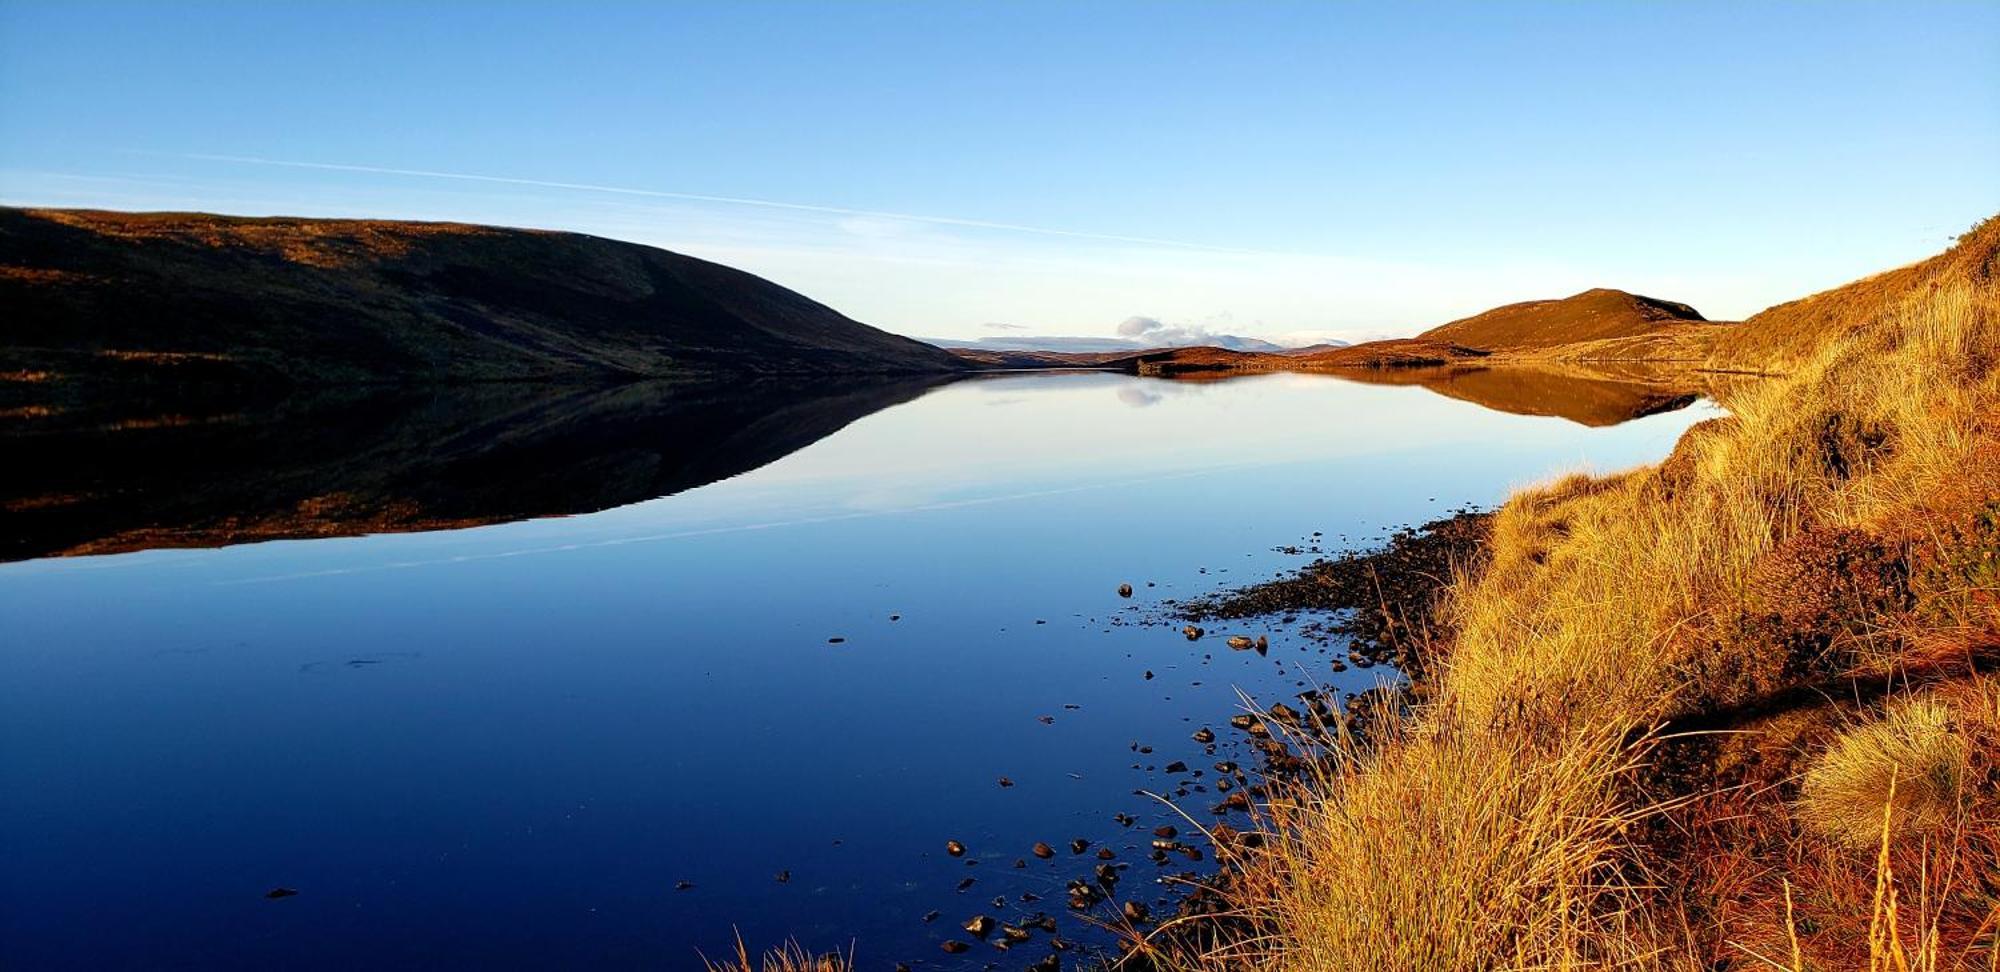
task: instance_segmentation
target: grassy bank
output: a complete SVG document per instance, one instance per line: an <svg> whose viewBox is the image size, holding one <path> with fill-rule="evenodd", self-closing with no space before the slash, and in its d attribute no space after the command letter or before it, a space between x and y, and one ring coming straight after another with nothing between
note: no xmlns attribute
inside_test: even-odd
<svg viewBox="0 0 2000 972"><path fill-rule="evenodd" d="M1136 945L1126 964L1181 970L1779 969L2000 970L2000 491L2000 217L1934 259L1764 312L1714 342L1711 368L1772 374L1719 388L1728 416L1693 427L1661 465L1606 477L1573 476L1515 495L1493 518L1478 567L1455 578L1428 621L1428 683L1409 712L1370 727L1368 741L1291 738L1314 757L1263 806L1263 840L1217 840L1223 913L1169 919ZM770 972L811 966L796 952L760 963ZM745 954L730 969L760 967Z"/></svg>
<svg viewBox="0 0 2000 972"><path fill-rule="evenodd" d="M1728 393L1729 416L1694 428L1663 465L1605 478L1572 477L1516 496L1495 517L1487 567L1457 583L1442 609L1434 690L1386 742L1334 748L1312 776L1269 808L1273 840L1238 855L1233 904L1261 935L1205 954L1161 956L1172 964L1222 969L1751 968L1995 968L2000 902L2000 684L1988 671L2000 652L2000 223L1990 219L1941 257L1758 315L1718 347L1717 364L1785 372Z"/></svg>

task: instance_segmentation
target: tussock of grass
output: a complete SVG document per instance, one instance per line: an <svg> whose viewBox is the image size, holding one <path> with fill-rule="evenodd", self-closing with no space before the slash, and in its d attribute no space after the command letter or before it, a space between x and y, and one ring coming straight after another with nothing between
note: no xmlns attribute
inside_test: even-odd
<svg viewBox="0 0 2000 972"><path fill-rule="evenodd" d="M1223 969L1857 968L1877 958L1895 968L1992 963L2000 904L2000 824L1993 815L1939 812L1968 792L1992 792L1995 735L1930 728L1960 703L1892 701L1907 686L1946 683L1983 700L1995 690L1976 671L2000 650L2000 490L2000 218L1940 258L1773 311L1768 330L1725 343L1783 364L1786 375L1731 388L1722 399L1731 416L1692 431L1663 466L1603 478L1571 477L1515 497L1495 518L1488 567L1458 583L1444 610L1451 639L1425 706L1372 750L1331 753L1322 773L1272 804L1269 850L1245 860L1235 902L1264 937L1178 964ZM1887 920L1900 937L1888 945L1875 881L1895 870L1916 883ZM1692 739L1648 731L1704 717L1732 733ZM1882 715L1855 712L1861 684L1877 686L1893 698ZM1854 838L1880 834L1885 805L1891 822L1886 857L1876 862ZM1882 767L1892 766L1901 792L1890 802ZM1803 771L1808 792L1790 813ZM1842 313L1838 326L1803 326Z"/></svg>
<svg viewBox="0 0 2000 972"><path fill-rule="evenodd" d="M1952 710L1934 699L1903 702L1889 709L1881 718L1848 731L1814 761L1805 774L1798 813L1807 824L1831 838L1864 847L1877 840L1880 829L1878 818L1887 806L1905 832L1930 834L1950 825L1969 804L1971 742L1955 727Z"/></svg>

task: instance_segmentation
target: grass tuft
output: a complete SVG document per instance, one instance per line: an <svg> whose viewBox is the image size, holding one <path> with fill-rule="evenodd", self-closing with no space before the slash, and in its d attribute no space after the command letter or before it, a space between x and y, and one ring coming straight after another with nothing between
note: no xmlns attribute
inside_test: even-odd
<svg viewBox="0 0 2000 972"><path fill-rule="evenodd" d="M851 953L830 952L826 953L810 953L795 941L788 942L753 958L739 934L736 943L736 955L722 961L703 959L707 972L852 972L854 965Z"/></svg>
<svg viewBox="0 0 2000 972"><path fill-rule="evenodd" d="M1798 808L1799 817L1819 833L1852 846L1867 846L1881 836L1877 815L1887 806L1904 834L1928 835L1938 833L1956 820L1970 804L1971 744L1957 727L1951 710L1934 699L1905 701L1889 709L1881 719L1845 731L1807 770Z"/></svg>

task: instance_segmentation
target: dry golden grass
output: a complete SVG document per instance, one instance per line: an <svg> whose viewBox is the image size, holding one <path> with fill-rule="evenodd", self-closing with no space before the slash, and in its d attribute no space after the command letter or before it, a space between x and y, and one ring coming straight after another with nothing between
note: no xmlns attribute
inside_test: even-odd
<svg viewBox="0 0 2000 972"><path fill-rule="evenodd" d="M1810 765L1804 777L1798 814L1806 823L1827 836L1859 847L1877 840L1881 828L1876 820L1885 806L1892 809L1898 824L1908 833L1934 834L1948 826L1969 806L1971 742L1955 725L1952 710L1935 699L1901 701L1879 719L1848 730Z"/></svg>
<svg viewBox="0 0 2000 972"><path fill-rule="evenodd" d="M1806 302L1864 315L1817 334L1789 333L1745 345L1783 348L1787 374L1730 391L1727 418L1691 433L1663 466L1604 478L1571 477L1516 497L1496 515L1489 566L1455 586L1444 628L1455 632L1425 707L1370 751L1341 746L1321 773L1271 805L1268 849L1242 861L1235 904L1263 935L1228 949L1166 963L1220 969L1856 968L1990 967L1996 945L1980 909L2000 906L2000 824L1987 814L1939 811L1993 781L1971 775L2000 752L1996 734L1927 729L1952 711L1939 702L1890 703L1886 715L1840 734L1856 706L1805 709L1763 779L1732 789L1699 765L1664 765L1656 727L1697 718L1746 722L1815 702L1815 687L1881 683L1892 698L1902 685L1967 679L2000 645L2000 294L1992 270L2000 236L1996 218L1939 259ZM1878 835L1885 806L1891 823L1874 895L1856 882L1872 863L1851 846L1856 834ZM1815 758L1798 821L1789 812L1800 769ZM1921 907L1888 875L1915 866ZM1741 742L1701 742L1705 759ZM1891 801L1882 768L1900 780ZM1747 837L1703 845L1725 831Z"/></svg>
<svg viewBox="0 0 2000 972"><path fill-rule="evenodd" d="M820 954L811 953L795 942L789 942L753 958L739 935L735 955L720 962L703 958L707 972L850 972L854 967L851 954L832 952Z"/></svg>

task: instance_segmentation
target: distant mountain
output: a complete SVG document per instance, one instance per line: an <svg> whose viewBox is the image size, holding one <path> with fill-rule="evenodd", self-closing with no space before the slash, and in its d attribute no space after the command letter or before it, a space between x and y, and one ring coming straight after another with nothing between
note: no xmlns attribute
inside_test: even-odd
<svg viewBox="0 0 2000 972"><path fill-rule="evenodd" d="M1305 346L1284 348L1273 353L1294 357L1315 355L1353 346L1350 342L1335 340L1326 340Z"/></svg>
<svg viewBox="0 0 2000 972"><path fill-rule="evenodd" d="M1189 346L1217 347L1239 351L1288 354L1301 350L1258 338L1233 335L1204 335L1199 345L1163 345L1130 339L1062 336L1032 336L990 337L973 340L935 338L926 340L943 348L995 352L1052 352L1086 354L1117 352L1136 354L1168 347ZM1321 349L1345 346L1345 342L1331 341L1314 346Z"/></svg>
<svg viewBox="0 0 2000 972"><path fill-rule="evenodd" d="M577 234L458 224L0 208L0 371L41 376L44 381L259 383L416 383L526 379L684 378L851 373L910 374L962 371L967 365L941 349L866 326L788 289L738 270L664 250Z"/></svg>
<svg viewBox="0 0 2000 972"><path fill-rule="evenodd" d="M1528 301L1503 306L1441 325L1417 335L1419 339L1495 352L1535 350L1592 341L1633 338L1681 324L1706 323L1706 319L1690 306L1601 287L1561 299Z"/></svg>
<svg viewBox="0 0 2000 972"><path fill-rule="evenodd" d="M1024 336L1020 337L991 337L971 340L943 338L924 338L920 339L944 349L1003 352L1052 352L1089 354L1114 352L1135 353L1144 349L1143 345L1125 339L1059 336Z"/></svg>
<svg viewBox="0 0 2000 972"><path fill-rule="evenodd" d="M1125 349L1109 351L1058 351L1003 349L970 347L954 347L946 350L970 366L982 368L1017 369L1102 368L1130 370L1130 363L1144 353Z"/></svg>

